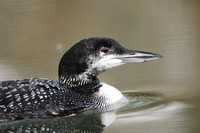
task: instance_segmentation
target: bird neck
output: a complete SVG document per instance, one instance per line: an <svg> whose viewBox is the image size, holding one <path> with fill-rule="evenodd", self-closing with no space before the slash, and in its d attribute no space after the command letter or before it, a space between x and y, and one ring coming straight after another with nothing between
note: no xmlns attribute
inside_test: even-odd
<svg viewBox="0 0 200 133"><path fill-rule="evenodd" d="M94 77L91 73L91 75L83 75L73 76L69 76L63 75L59 77L59 82L61 85L62 86L82 95L90 95L98 91L101 86L101 84L99 80L95 75Z"/></svg>

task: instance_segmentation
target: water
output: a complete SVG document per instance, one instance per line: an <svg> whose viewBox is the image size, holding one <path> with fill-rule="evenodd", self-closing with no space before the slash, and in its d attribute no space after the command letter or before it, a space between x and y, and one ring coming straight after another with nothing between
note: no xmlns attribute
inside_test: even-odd
<svg viewBox="0 0 200 133"><path fill-rule="evenodd" d="M105 72L99 76L101 80L117 88L125 94L130 100L129 104L117 110L109 112L93 114L82 114L75 116L64 118L26 120L1 123L2 130L21 131L32 131L37 130L45 132L50 132L54 131L59 132L69 131L78 132L84 131L99 132L134 132L138 133L153 132L162 132L199 133L200 129L200 106L199 102L200 98L200 85L199 81L200 77L200 47L199 43L200 27L199 22L200 4L198 0L189 0L163 1L153 0L145 1L137 0L123 1L117 0L87 1L41 1L37 0L31 1L2 0L0 3L0 80L19 79L34 77L39 77L57 79L57 69L59 61L64 52L68 49L75 43L84 38L93 36L110 37L115 39L126 48L157 53L162 55L166 58L162 59L143 63L128 64Z"/></svg>

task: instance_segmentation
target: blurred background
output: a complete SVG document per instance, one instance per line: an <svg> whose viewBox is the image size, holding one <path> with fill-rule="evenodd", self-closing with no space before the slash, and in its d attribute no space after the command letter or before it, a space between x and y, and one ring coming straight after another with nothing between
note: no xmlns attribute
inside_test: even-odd
<svg viewBox="0 0 200 133"><path fill-rule="evenodd" d="M179 101L190 107L186 109L175 123L172 123L171 119L159 121L154 121L153 125L148 122L133 123L132 121L127 119L127 124L122 123L122 120L118 119L109 127L104 132L112 132L122 130L125 132L152 132L157 132L157 126L161 127L160 132L200 132L200 103L200 58L200 1L198 0L136 0L100 0L83 0L70 1L38 0L27 1L25 0L0 0L0 81L7 80L28 78L32 77L58 79L57 75L58 71L58 64L63 54L74 44L84 38L91 37L106 37L113 38L126 48L162 54L165 58L158 60L142 63L134 63L125 65L105 72L99 76L100 79L109 84L116 87L123 92L149 92L162 94L163 99L170 101Z"/></svg>

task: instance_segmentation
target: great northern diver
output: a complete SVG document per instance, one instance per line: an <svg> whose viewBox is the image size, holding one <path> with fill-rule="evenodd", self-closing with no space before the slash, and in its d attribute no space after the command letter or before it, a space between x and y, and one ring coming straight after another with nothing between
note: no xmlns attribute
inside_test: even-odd
<svg viewBox="0 0 200 133"><path fill-rule="evenodd" d="M59 70L58 74L59 78L59 81L54 80L50 79L38 78L34 78L19 80L13 80L0 82L0 119L19 119L39 117L62 116L79 113L87 110L101 108L106 108L119 101L123 98L122 93L115 88L101 81L96 76L108 69L119 66L126 63L131 62L142 62L155 59L162 58L162 56L157 54L146 52L131 50L129 50L123 47L116 41L110 38L91 37L91 38L83 39L70 48L63 56L59 64Z"/></svg>

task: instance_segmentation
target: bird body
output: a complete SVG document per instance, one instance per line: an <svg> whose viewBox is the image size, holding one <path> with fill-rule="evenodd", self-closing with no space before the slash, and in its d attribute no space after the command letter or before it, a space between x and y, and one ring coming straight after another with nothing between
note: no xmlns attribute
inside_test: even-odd
<svg viewBox="0 0 200 133"><path fill-rule="evenodd" d="M68 115L75 114L88 110L102 108L108 108L117 102L123 99L122 93L114 87L107 84L99 80L96 75L98 75L106 70L116 67L129 62L142 62L154 59L163 58L160 55L147 52L136 51L127 49L118 44L115 40L108 38L87 38L89 39L84 39L77 43L70 49L64 54L59 64L59 68L58 72L59 80L46 79L42 78L33 78L20 80L16 80L4 81L0 82L0 119L20 119L38 117L64 116Z"/></svg>

